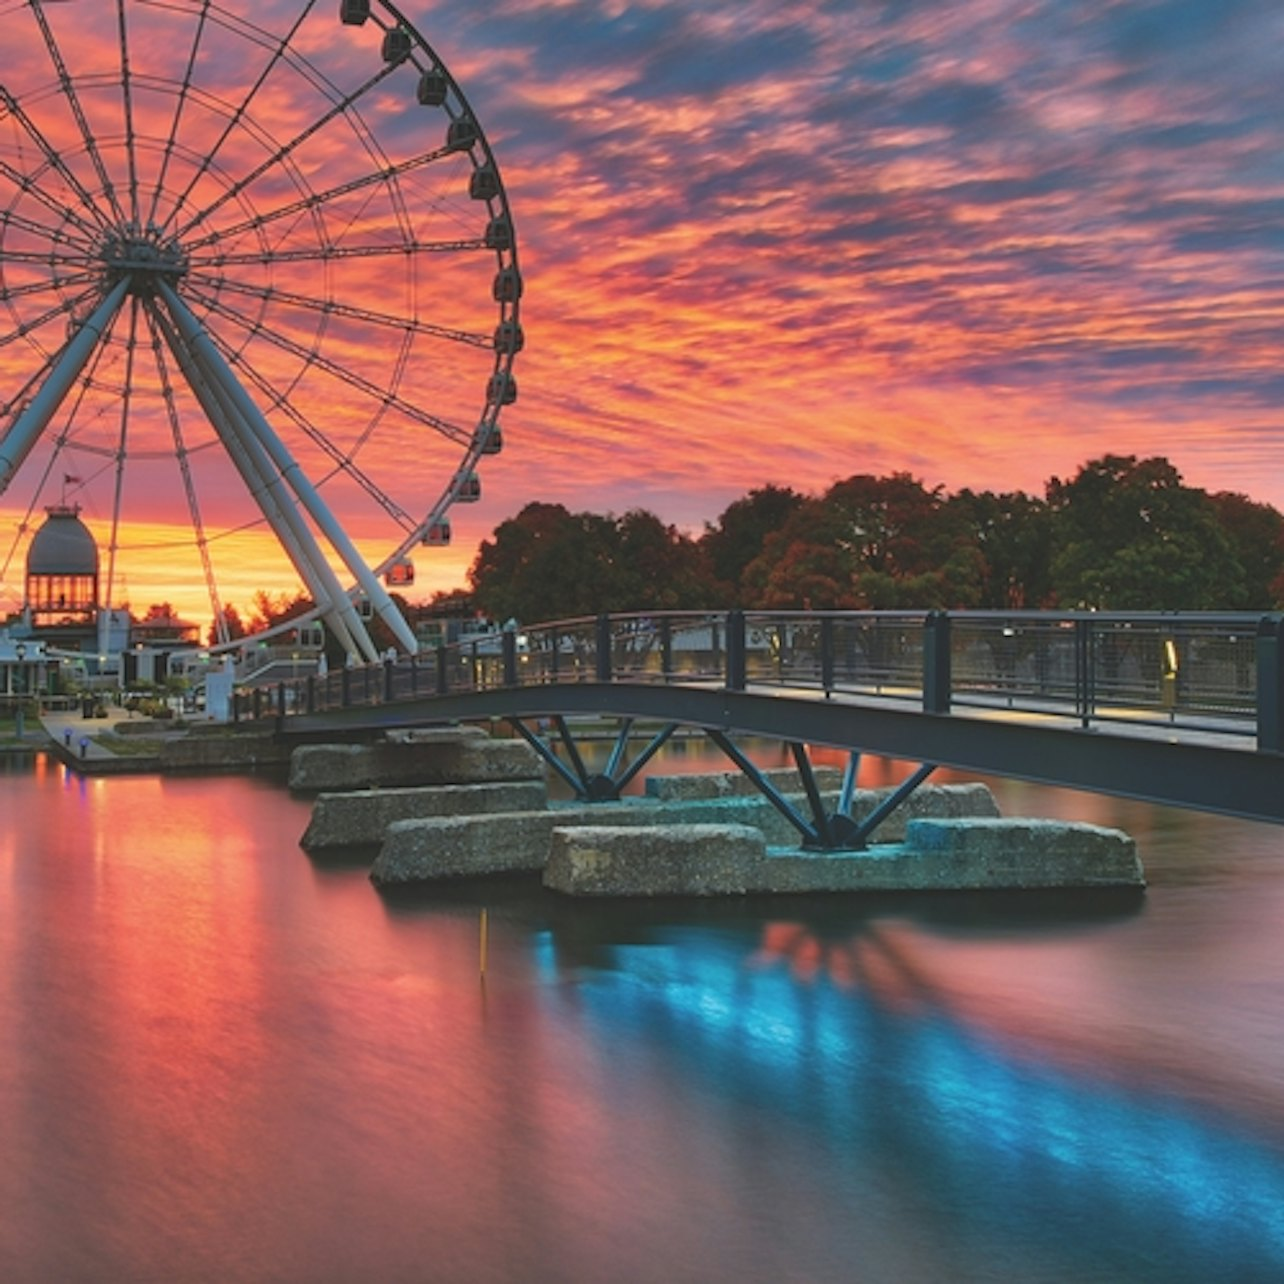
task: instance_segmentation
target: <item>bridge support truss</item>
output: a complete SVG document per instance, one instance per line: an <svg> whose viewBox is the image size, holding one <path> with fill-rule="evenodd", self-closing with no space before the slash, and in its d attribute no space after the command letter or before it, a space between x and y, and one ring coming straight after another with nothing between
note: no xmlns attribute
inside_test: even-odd
<svg viewBox="0 0 1284 1284"><path fill-rule="evenodd" d="M572 789L577 800L588 802L618 801L626 787L674 733L678 723L665 724L632 760L628 761L628 748L634 718L622 719L607 763L601 772L590 772L565 718L557 714L550 721L565 754L565 759L557 753L551 739L533 732L521 719L511 718L507 722L534 750L545 763Z"/></svg>
<svg viewBox="0 0 1284 1284"><path fill-rule="evenodd" d="M827 851L863 850L878 827L932 774L938 764L924 763L894 789L871 813L858 821L852 813L861 754L850 752L835 807L827 809L806 744L795 741L787 742L801 782L806 805L806 815L720 729L707 727L702 730L798 833L804 849ZM555 715L547 720L553 735L540 734L519 717L505 720L571 790L577 802L618 802L628 785L672 736L679 724L673 721L662 726L636 755L629 757L629 745L635 720L631 717L621 719L612 747L602 771L589 770L574 733L564 717Z"/></svg>
<svg viewBox="0 0 1284 1284"><path fill-rule="evenodd" d="M852 813L860 755L857 751L849 754L835 809L827 811L806 745L795 741L788 742L803 788L811 817L805 817L756 765L751 762L723 731L706 727L707 736L752 782L759 791L799 833L804 848L824 851L863 850L877 827L931 775L937 764L924 763L895 789L863 820L857 822Z"/></svg>

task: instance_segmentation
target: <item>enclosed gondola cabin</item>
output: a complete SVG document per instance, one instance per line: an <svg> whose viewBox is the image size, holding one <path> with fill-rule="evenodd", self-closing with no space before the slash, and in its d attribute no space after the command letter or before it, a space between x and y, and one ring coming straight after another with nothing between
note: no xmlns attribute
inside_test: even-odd
<svg viewBox="0 0 1284 1284"><path fill-rule="evenodd" d="M391 564L385 574L385 584L389 589L409 587L414 583L415 575L413 563L408 557L402 557Z"/></svg>

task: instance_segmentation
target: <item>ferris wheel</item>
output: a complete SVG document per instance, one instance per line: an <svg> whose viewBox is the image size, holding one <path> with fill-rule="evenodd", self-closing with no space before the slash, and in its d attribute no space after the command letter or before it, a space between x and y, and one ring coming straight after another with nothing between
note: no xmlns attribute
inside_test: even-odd
<svg viewBox="0 0 1284 1284"><path fill-rule="evenodd" d="M387 587L410 579L413 549L449 542L451 506L480 498L479 463L501 449L500 411L517 398L513 360L524 344L518 309L522 292L513 223L499 169L477 117L439 56L393 3L366 0L0 0L0 510L17 534L0 550L0 572L17 564L44 507L74 505L95 532L102 555L102 602L162 567L171 584L202 585L217 627L225 630L231 568L273 591L287 584L304 595L350 655L377 658L366 619L379 617L404 651L416 644Z"/></svg>

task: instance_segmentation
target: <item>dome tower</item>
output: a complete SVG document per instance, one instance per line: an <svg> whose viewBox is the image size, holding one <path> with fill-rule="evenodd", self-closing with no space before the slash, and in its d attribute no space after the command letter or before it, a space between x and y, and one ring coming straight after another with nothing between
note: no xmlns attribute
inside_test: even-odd
<svg viewBox="0 0 1284 1284"><path fill-rule="evenodd" d="M32 539L27 555L25 604L33 628L85 627L94 625L99 604L99 555L95 538L80 519L78 506L55 505L47 509L47 519Z"/></svg>

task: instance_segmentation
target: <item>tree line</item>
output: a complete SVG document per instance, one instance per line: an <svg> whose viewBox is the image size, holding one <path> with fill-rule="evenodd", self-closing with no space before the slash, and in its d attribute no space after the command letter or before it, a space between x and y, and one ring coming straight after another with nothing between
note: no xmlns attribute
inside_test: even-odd
<svg viewBox="0 0 1284 1284"><path fill-rule="evenodd" d="M617 516L571 511L559 503L531 502L483 541L468 574L468 589L437 595L433 610L471 609L495 619L528 622L614 611L740 607L750 609L969 609L1269 610L1284 602L1284 514L1240 494L1191 488L1166 458L1110 454L1088 462L1070 479L1051 478L1042 495L929 487L906 472L852 475L814 496L775 484L752 489L692 537L640 507Z"/></svg>

